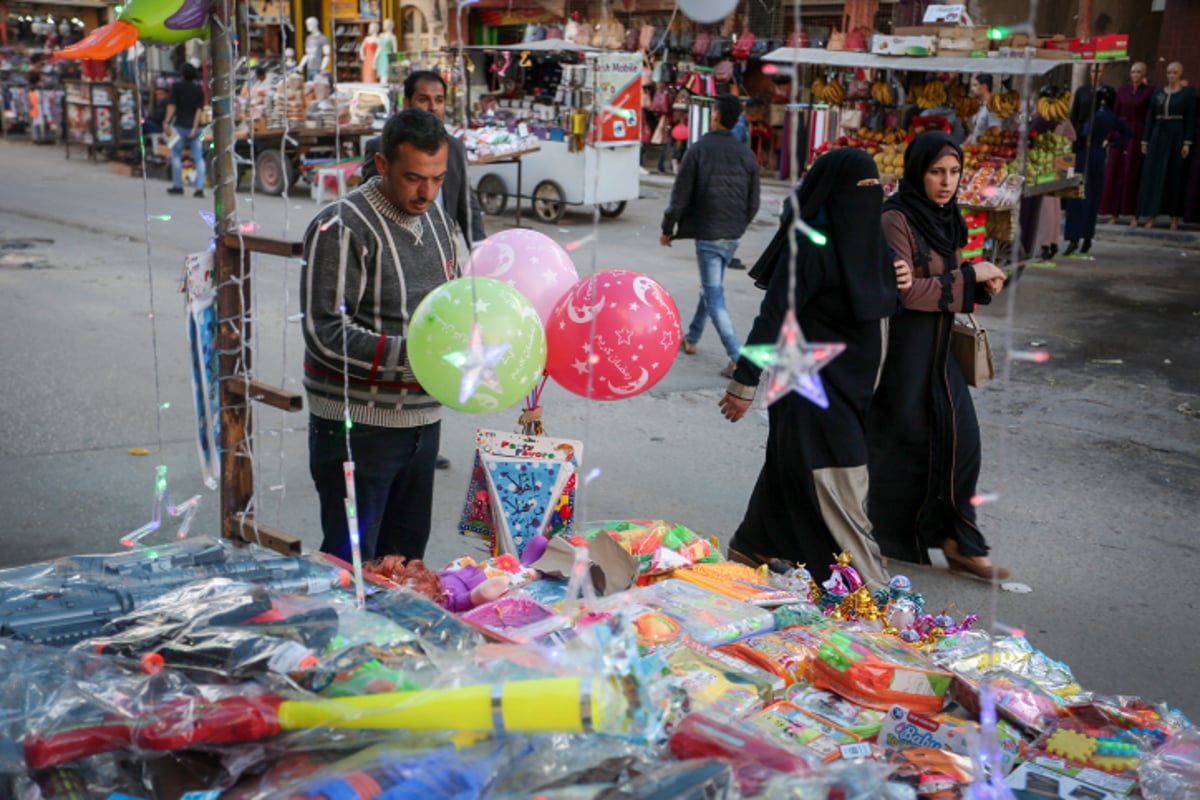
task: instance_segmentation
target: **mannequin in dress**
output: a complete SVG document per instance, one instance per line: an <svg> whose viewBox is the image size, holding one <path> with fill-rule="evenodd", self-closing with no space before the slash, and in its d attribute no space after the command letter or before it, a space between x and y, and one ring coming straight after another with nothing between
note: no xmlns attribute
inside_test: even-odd
<svg viewBox="0 0 1200 800"><path fill-rule="evenodd" d="M390 83L390 68L393 54L397 51L398 45L394 30L394 22L391 18L383 21L383 31L378 36L378 47L375 57L374 65L378 83Z"/></svg>
<svg viewBox="0 0 1200 800"><path fill-rule="evenodd" d="M375 61L376 53L379 47L379 22L370 22L368 28L368 32L360 44L359 49L359 56L361 64L361 81L365 83L376 83L378 79L375 69Z"/></svg>
<svg viewBox="0 0 1200 800"><path fill-rule="evenodd" d="M285 72L289 73L295 71L298 67L295 56L295 48L287 47L284 52L284 66Z"/></svg>
<svg viewBox="0 0 1200 800"><path fill-rule="evenodd" d="M304 45L304 55L301 65L306 80L312 80L321 70L322 59L324 58L324 49L328 44L328 40L319 28L319 21L314 17L308 17L305 22L307 33Z"/></svg>

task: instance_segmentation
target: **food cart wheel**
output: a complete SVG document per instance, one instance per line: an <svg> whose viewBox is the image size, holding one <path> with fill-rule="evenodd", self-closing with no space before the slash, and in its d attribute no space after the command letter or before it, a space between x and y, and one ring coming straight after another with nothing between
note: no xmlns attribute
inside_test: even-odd
<svg viewBox="0 0 1200 800"><path fill-rule="evenodd" d="M500 215L505 211L507 204L506 187L503 180L496 174L486 174L479 180L476 192L481 209L486 213L492 215Z"/></svg>
<svg viewBox="0 0 1200 800"><path fill-rule="evenodd" d="M255 183L257 191L267 195L281 195L286 183L290 185L294 183L294 173L289 162L285 160L279 151L271 149L264 151L257 156L255 164Z"/></svg>
<svg viewBox="0 0 1200 800"><path fill-rule="evenodd" d="M552 224L558 222L565 212L565 195L560 185L552 180L544 180L535 187L533 194L532 202L535 214L541 221Z"/></svg>
<svg viewBox="0 0 1200 800"><path fill-rule="evenodd" d="M621 201L610 203L603 203L599 204L599 211L601 216L608 218L614 218L619 217L626 207L626 201Z"/></svg>

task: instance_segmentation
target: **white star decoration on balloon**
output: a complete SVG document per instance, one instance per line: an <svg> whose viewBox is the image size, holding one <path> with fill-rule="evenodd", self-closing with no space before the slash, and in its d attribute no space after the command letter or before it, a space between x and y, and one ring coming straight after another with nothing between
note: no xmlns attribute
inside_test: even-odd
<svg viewBox="0 0 1200 800"><path fill-rule="evenodd" d="M817 373L846 348L845 343L807 343L793 311L789 309L785 315L776 345L745 345L740 352L743 356L764 370L761 380L765 390L761 396L761 405L765 407L791 392L795 391L821 408L828 408L829 402L822 382Z"/></svg>
<svg viewBox="0 0 1200 800"><path fill-rule="evenodd" d="M495 367L510 348L510 344L487 345L484 341L481 327L477 321L471 324L466 350L447 354L442 358L463 372L460 386L459 403L466 403L476 392L481 383L498 393L503 391L496 374Z"/></svg>

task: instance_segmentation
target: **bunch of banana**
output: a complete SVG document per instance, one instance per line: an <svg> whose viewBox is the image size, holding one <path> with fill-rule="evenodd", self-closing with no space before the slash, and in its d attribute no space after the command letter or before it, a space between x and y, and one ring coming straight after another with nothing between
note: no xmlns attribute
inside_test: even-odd
<svg viewBox="0 0 1200 800"><path fill-rule="evenodd" d="M893 98L891 89L887 82L882 80L876 80L871 87L871 95L874 100L880 104L886 106L890 106L893 102Z"/></svg>
<svg viewBox="0 0 1200 800"><path fill-rule="evenodd" d="M961 99L969 97L969 93L966 85L955 79L950 85L949 90L949 97L952 103Z"/></svg>
<svg viewBox="0 0 1200 800"><path fill-rule="evenodd" d="M1036 106L1036 110L1041 117L1048 122L1057 124L1069 118L1071 97L1069 92L1063 94L1056 98L1039 97Z"/></svg>
<svg viewBox="0 0 1200 800"><path fill-rule="evenodd" d="M947 99L947 94L945 85L939 81L934 81L924 85L918 94L917 92L917 106L923 109L930 109L943 105Z"/></svg>
<svg viewBox="0 0 1200 800"><path fill-rule="evenodd" d="M995 94L990 97L988 101L988 110L1002 118L1008 118L1012 116L1019 110L1020 102L1020 98L1018 93L1014 91L1011 91L1000 94Z"/></svg>
<svg viewBox="0 0 1200 800"><path fill-rule="evenodd" d="M980 103L975 97L964 96L959 98L952 103L957 117L964 120L968 120L973 119L979 109Z"/></svg>
<svg viewBox="0 0 1200 800"><path fill-rule="evenodd" d="M840 105L843 101L845 97L845 91L836 79L824 85L821 97L825 103L832 106Z"/></svg>

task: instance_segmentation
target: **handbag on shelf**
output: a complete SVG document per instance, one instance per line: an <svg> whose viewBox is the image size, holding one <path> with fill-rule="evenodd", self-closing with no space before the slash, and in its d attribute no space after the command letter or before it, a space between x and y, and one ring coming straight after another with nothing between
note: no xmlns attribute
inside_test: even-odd
<svg viewBox="0 0 1200 800"><path fill-rule="evenodd" d="M951 332L950 345L950 353L958 362L968 385L979 389L993 382L995 375L993 356L986 330L979 325L973 314L968 314L964 316L956 315Z"/></svg>

